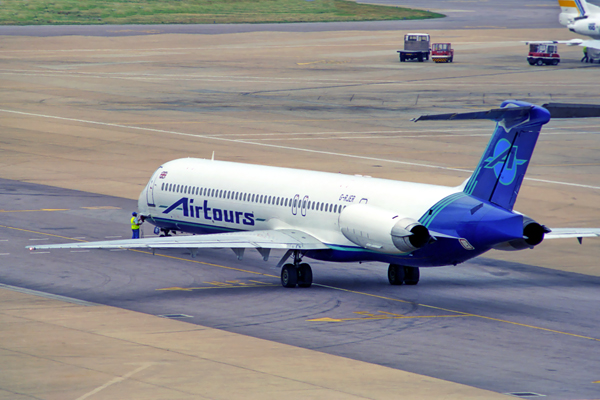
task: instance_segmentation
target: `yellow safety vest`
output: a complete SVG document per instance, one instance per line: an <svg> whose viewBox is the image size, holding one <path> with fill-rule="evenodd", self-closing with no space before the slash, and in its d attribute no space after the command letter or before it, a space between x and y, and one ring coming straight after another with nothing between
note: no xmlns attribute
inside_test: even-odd
<svg viewBox="0 0 600 400"><path fill-rule="evenodd" d="M132 217L131 220L131 229L134 230L138 230L140 227L136 222L137 217Z"/></svg>

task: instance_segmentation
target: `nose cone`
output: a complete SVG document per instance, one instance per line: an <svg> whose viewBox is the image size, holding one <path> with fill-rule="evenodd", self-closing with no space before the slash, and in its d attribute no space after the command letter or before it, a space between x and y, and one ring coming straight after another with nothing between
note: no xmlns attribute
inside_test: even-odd
<svg viewBox="0 0 600 400"><path fill-rule="evenodd" d="M140 194L138 201L138 213L142 215L147 216L149 215L149 210L147 197L147 193L148 187L146 186L142 191Z"/></svg>

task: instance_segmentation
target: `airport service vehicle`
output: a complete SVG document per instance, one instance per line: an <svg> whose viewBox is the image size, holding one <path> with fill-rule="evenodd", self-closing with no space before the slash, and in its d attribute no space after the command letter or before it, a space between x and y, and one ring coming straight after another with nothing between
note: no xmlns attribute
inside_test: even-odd
<svg viewBox="0 0 600 400"><path fill-rule="evenodd" d="M600 116L600 106L551 104L540 106L518 101L504 101L500 108L487 111L421 116L414 121L436 120L440 121L489 119L496 122L496 128L472 176L459 186L451 187L357 176L202 159L184 158L166 162L156 170L139 196L137 213L154 226L158 237L137 239L29 246L29 250L67 248L92 249L189 249L193 258L201 248L230 248L241 261L245 249L256 249L266 262L273 249L285 250L276 267L281 268L281 282L284 287L310 287L313 280L312 270L305 258L334 262L374 261L388 264L388 280L391 285L416 285L420 280L420 268L459 264L491 250L520 250L533 248L545 239L600 236L600 228L548 228L531 217L512 211L541 129L551 118ZM173 231L192 235L169 235Z"/></svg>
<svg viewBox="0 0 600 400"><path fill-rule="evenodd" d="M454 51L451 46L451 43L434 43L431 47L431 57L434 62L438 63L442 63L453 62Z"/></svg>
<svg viewBox="0 0 600 400"><path fill-rule="evenodd" d="M429 34L423 33L409 33L404 36L404 50L398 50L400 62L403 62L409 60L415 60L422 62L425 60L429 60L430 50L430 38Z"/></svg>
<svg viewBox="0 0 600 400"><path fill-rule="evenodd" d="M546 65L558 65L560 61L560 56L557 49L559 47L555 44L537 43L530 42L529 44L530 50L527 59L530 65L535 65L539 66Z"/></svg>

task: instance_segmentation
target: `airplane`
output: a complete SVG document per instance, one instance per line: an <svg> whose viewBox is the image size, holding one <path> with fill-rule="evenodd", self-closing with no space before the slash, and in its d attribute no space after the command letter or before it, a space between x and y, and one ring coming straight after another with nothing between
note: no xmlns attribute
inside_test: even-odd
<svg viewBox="0 0 600 400"><path fill-rule="evenodd" d="M559 15L559 23L565 26L571 31L578 34L590 37L594 40L584 40L579 38L563 41L559 40L543 41L530 41L524 43L528 44L530 43L547 44L566 44L570 46L578 46L587 47L590 59L600 59L600 7L594 5L589 3L585 0L558 0L561 11Z"/></svg>
<svg viewBox="0 0 600 400"><path fill-rule="evenodd" d="M391 285L417 285L421 267L457 265L491 250L520 250L534 248L545 239L564 238L600 237L600 228L549 228L513 209L541 129L552 118L600 117L600 106L551 103L540 106L520 101L507 100L498 108L487 111L420 116L413 121L489 119L496 122L496 128L478 165L469 179L459 186L451 187L331 173L220 161L209 159L183 158L164 163L156 170L139 196L138 213L153 226L158 237L108 241L29 246L29 250L62 248L97 249L168 249L179 248L190 249L193 258L200 248L231 248L241 261L245 249L256 249L266 262L272 249L287 250L276 266L281 269L281 284L285 287L310 287L313 280L312 269L304 258L333 262L351 262L374 261L388 264L388 280ZM172 232L191 234L170 236Z"/></svg>

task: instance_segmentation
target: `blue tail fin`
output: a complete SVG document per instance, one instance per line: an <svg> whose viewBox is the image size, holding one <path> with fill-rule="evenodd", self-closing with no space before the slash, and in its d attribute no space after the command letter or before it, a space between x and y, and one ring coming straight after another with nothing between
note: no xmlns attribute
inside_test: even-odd
<svg viewBox="0 0 600 400"><path fill-rule="evenodd" d="M508 210L512 210L534 149L542 126L550 120L550 113L544 108L523 102L513 101L505 101L492 119L497 121L496 129L476 169L464 188L465 193L490 202Z"/></svg>

